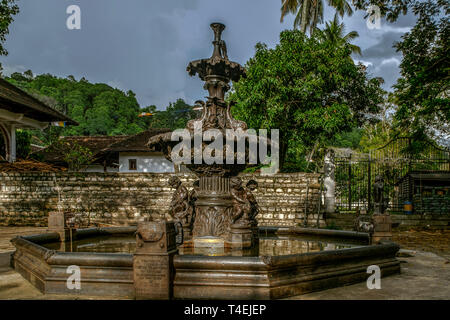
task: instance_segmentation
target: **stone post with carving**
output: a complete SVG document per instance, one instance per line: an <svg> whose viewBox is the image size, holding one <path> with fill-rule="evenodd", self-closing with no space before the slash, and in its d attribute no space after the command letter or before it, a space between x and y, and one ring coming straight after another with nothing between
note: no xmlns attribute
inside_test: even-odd
<svg viewBox="0 0 450 320"><path fill-rule="evenodd" d="M335 154L333 149L329 149L325 155L324 164L324 186L326 191L325 196L325 213L334 213L336 208L335 203L335 187L336 183L335 178L335 167L334 158Z"/></svg>
<svg viewBox="0 0 450 320"><path fill-rule="evenodd" d="M72 219L72 215L61 211L51 211L48 215L48 227L47 231L53 233L58 233L60 236L60 241L63 242L72 240L76 238L76 228L70 227L68 222L71 217Z"/></svg>
<svg viewBox="0 0 450 320"><path fill-rule="evenodd" d="M136 235L136 251L133 257L133 268L135 291L135 298L138 300L148 299L155 300L164 300L171 299L173 295L173 280L174 276L173 257L178 251L176 245L176 233L174 223L165 221L155 222L149 222L145 221L138 224Z"/></svg>

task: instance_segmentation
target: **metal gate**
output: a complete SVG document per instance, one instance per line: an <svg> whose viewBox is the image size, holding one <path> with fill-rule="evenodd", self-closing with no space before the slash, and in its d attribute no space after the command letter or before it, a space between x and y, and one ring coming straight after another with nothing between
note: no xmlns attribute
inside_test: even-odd
<svg viewBox="0 0 450 320"><path fill-rule="evenodd" d="M412 172L426 172L430 173L437 172L450 172L450 150L439 147L430 143L421 142L417 144L409 138L401 137L391 141L384 146L366 153L354 153L347 156L335 156L336 208L338 212L344 212L360 210L369 211L373 210L372 193L373 184L377 175L383 175L385 183L385 191L389 198L389 205L388 210L393 213L403 211L404 200L397 184L403 177Z"/></svg>

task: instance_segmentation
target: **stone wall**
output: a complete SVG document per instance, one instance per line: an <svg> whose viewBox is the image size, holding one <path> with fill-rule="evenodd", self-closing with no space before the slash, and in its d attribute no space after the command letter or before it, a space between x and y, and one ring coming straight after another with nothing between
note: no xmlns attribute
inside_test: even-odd
<svg viewBox="0 0 450 320"><path fill-rule="evenodd" d="M133 224L145 217L156 219L165 217L173 190L168 187L167 182L172 174L130 173L0 173L0 225L12 225L23 226L27 225L46 226L48 212L60 209L76 213L83 213L93 223L104 225L120 225ZM252 178L258 181L259 187L255 194L262 211L258 217L260 225L267 226L281 225L291 227L305 222L305 209L307 209L309 225L315 225L318 200L318 174L294 173L291 174L278 174L274 176L261 176L254 174L245 174L241 176L245 183ZM195 175L178 175L189 189L195 179ZM312 186L308 192L308 202L306 189L308 184ZM323 220L319 219L321 225L325 224Z"/></svg>
<svg viewBox="0 0 450 320"><path fill-rule="evenodd" d="M431 194L425 195L417 194L413 195L413 199L414 213L418 214L422 214L426 213L438 215L446 214L450 213L450 194L440 194L437 192L443 189L441 188L429 188L428 191Z"/></svg>
<svg viewBox="0 0 450 320"><path fill-rule="evenodd" d="M393 225L393 229L401 230L418 229L450 229L450 214L391 214ZM350 213L340 213L338 214L326 214L325 219L328 226L338 229L347 230L353 230L355 215Z"/></svg>

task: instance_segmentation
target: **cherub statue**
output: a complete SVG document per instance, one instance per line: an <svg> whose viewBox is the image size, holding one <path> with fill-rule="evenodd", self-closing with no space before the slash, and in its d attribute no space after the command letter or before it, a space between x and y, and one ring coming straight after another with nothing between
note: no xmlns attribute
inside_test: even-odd
<svg viewBox="0 0 450 320"><path fill-rule="evenodd" d="M231 194L233 198L233 210L232 221L235 225L244 226L248 226L250 222L250 217L252 210L250 201L247 198L247 194L246 190L242 186L242 180L237 177L233 177L230 182L231 190Z"/></svg>
<svg viewBox="0 0 450 320"><path fill-rule="evenodd" d="M197 200L199 189L199 180L195 180L197 181L194 181L192 190L190 191L189 198L191 203L195 203L195 200Z"/></svg>
<svg viewBox="0 0 450 320"><path fill-rule="evenodd" d="M180 221L183 225L190 223L191 215L192 217L192 212L191 208L189 204L189 193L186 187L183 186L179 178L174 176L169 179L168 183L172 188L176 189L173 194L171 203L169 209L169 213L174 220Z"/></svg>
<svg viewBox="0 0 450 320"><path fill-rule="evenodd" d="M224 40L220 40L219 44L220 52L221 54L224 59L228 60L227 49L226 44Z"/></svg>
<svg viewBox="0 0 450 320"><path fill-rule="evenodd" d="M251 211L250 216L249 218L252 223L256 221L256 217L260 211L259 206L252 192L253 191L257 189L258 185L258 183L254 180L249 180L246 185L246 197L249 202L251 207Z"/></svg>

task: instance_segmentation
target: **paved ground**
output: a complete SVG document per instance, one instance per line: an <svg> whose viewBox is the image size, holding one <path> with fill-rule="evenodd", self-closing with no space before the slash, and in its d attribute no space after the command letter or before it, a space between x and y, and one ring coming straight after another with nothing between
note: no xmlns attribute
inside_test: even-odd
<svg viewBox="0 0 450 320"><path fill-rule="evenodd" d="M450 300L450 231L440 232L430 232L408 231L394 234L394 239L403 247L409 249L402 249L398 258L402 263L402 274L382 278L380 290L375 289L371 290L363 283L317 292L290 298L291 299L338 299L342 300L351 299L365 300L378 299L443 299ZM9 266L9 258L13 248L8 241L16 235L34 234L41 232L47 228L22 228L0 227L0 299L78 299L72 296L50 295L43 295ZM83 297L83 299L99 299L98 297ZM102 297L101 299L108 299L108 297Z"/></svg>
<svg viewBox="0 0 450 320"><path fill-rule="evenodd" d="M35 234L42 233L46 232L47 228L45 227L0 227L0 253L6 252L14 250L14 247L10 242L11 239L18 235L30 235Z"/></svg>
<svg viewBox="0 0 450 320"><path fill-rule="evenodd" d="M409 230L410 231L395 232L393 235L393 241L400 244L403 249L419 250L421 251L432 252L440 256L450 259L450 230L423 231Z"/></svg>
<svg viewBox="0 0 450 320"><path fill-rule="evenodd" d="M360 283L348 286L331 289L290 298L290 299L319 300L326 300L330 299L347 300L413 300L417 299L430 300L450 300L450 261L433 253L420 251L411 251L401 249L401 255L411 255L411 257L401 257L397 258L401 261L401 274L387 277L381 279L381 289L368 289L366 283Z"/></svg>

